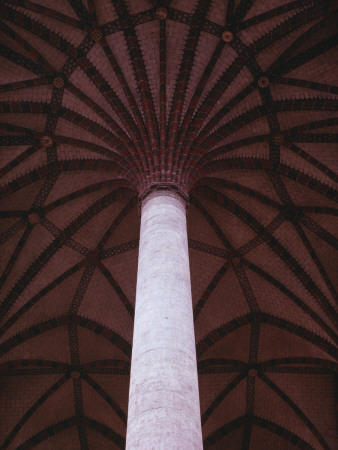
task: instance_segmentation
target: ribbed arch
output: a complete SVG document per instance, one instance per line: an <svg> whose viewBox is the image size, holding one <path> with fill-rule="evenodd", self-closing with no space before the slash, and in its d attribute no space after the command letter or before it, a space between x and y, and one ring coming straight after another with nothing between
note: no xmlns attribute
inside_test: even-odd
<svg viewBox="0 0 338 450"><path fill-rule="evenodd" d="M205 447L222 446L222 435L243 450L257 446L257 436L271 440L270 447L282 445L308 449L311 429L320 448L336 448L333 401L337 351L336 303L338 288L334 269L337 265L336 219L338 211L336 144L337 78L332 66L335 57L337 4L333 1L191 0L66 0L56 3L38 0L5 0L0 4L1 50L0 110L4 114L0 128L0 252L3 257L0 277L1 350L14 359L0 365L0 376L9 387L2 398L13 407L16 425L5 412L0 419L0 432L13 447L12 434L33 407L31 435L25 433L29 421L18 431L26 449L39 445L53 445L65 429L81 448L87 449L107 434L107 446L125 447L125 440L132 331L135 308L140 218L143 200L151 191L166 189L180 194L187 202L188 241L194 318L203 422L206 426ZM72 393L66 406L74 408L74 416L65 422L62 412L45 431L33 424L35 401L45 393L33 396L35 382L55 384L56 377L68 379ZM299 428L291 433L278 423L278 405L297 417ZM277 424L255 416L264 397L271 399ZM237 419L219 429L218 414L227 403ZM7 392L19 392L27 384L24 408L9 399ZM116 415L116 430L101 427L102 413ZM60 336L60 348L46 345L54 334ZM269 337L286 343L283 348L276 342L275 351ZM316 409L309 409L306 401L316 401ZM291 391L301 385L301 398ZM70 356L70 364L64 364L64 352ZM62 398L58 388L52 395Z"/></svg>

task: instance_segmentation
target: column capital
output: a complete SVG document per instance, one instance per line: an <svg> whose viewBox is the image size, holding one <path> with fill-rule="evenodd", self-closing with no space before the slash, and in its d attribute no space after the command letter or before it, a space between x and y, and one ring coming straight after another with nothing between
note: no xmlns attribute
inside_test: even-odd
<svg viewBox="0 0 338 450"><path fill-rule="evenodd" d="M154 194L159 193L157 194L165 193L168 195L172 195L180 198L183 202L186 208L188 208L189 202L189 197L188 192L184 191L182 187L173 182L154 182L149 184L145 190L139 195L139 206L140 210L147 200L150 194Z"/></svg>

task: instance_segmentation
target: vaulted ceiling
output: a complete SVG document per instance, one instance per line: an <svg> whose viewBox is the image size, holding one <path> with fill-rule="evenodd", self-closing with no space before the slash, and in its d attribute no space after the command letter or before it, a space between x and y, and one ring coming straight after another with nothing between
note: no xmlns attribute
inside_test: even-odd
<svg viewBox="0 0 338 450"><path fill-rule="evenodd" d="M337 449L335 398L337 394L337 253L338 245L337 70L337 2L326 0L161 0L6 0L1 2L0 139L0 229L1 258L0 425L1 449L102 449L125 448L125 439L139 235L139 198L159 183L189 193L188 230L204 449Z"/></svg>

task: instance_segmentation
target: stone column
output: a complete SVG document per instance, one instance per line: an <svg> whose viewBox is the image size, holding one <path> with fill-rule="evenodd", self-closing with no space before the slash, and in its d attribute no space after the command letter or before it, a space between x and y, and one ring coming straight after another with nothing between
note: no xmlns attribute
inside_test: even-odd
<svg viewBox="0 0 338 450"><path fill-rule="evenodd" d="M192 304L186 221L186 202L176 193L169 191L157 191L149 194L143 202L142 207L135 317L130 386L126 450L199 450L203 448L202 441L198 384Z"/></svg>

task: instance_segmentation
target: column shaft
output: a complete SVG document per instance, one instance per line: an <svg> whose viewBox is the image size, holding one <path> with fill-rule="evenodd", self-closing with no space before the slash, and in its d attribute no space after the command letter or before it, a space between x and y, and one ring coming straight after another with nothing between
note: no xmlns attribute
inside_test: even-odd
<svg viewBox="0 0 338 450"><path fill-rule="evenodd" d="M176 194L168 191L152 192L144 201L142 208L135 317L130 386L126 450L142 449L147 450L199 450L203 448L202 441L193 316L192 311L191 289L186 221L186 211L184 201Z"/></svg>

